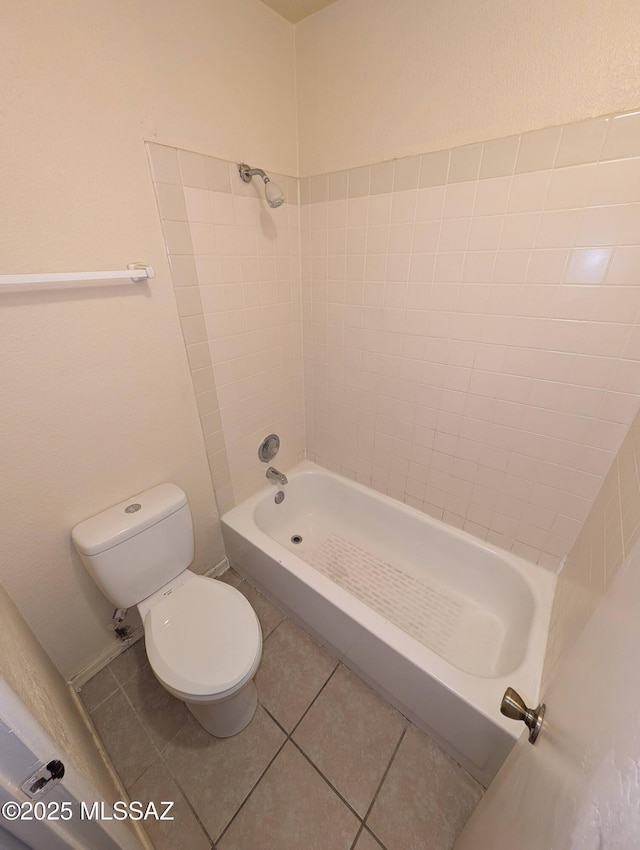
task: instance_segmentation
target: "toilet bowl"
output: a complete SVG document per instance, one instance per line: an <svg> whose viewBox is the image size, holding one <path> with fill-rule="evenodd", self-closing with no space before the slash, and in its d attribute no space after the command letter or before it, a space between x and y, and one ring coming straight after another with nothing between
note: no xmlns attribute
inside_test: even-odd
<svg viewBox="0 0 640 850"><path fill-rule="evenodd" d="M216 737L229 737L242 730L252 718L257 706L257 693L253 679L261 659L262 645L261 629L255 613L250 604L240 592L223 582L196 575L187 570L178 579L137 605L144 625L145 645L150 665L156 677L166 690L186 703L187 707L205 729Z"/></svg>
<svg viewBox="0 0 640 850"><path fill-rule="evenodd" d="M86 568L98 586L117 608L138 607L144 627L146 650L153 673L165 689L184 702L197 720L209 733L218 737L228 737L241 731L250 721L257 707L257 693L253 679L261 659L262 639L259 622L249 602L238 590L223 582L195 574L188 569L194 557L193 526L186 494L176 485L166 483L150 489L76 525L72 531L72 539Z"/></svg>

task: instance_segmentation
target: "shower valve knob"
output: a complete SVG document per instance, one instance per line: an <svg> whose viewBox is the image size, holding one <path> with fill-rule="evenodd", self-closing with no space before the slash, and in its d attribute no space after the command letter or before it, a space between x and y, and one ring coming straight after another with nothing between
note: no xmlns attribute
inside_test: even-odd
<svg viewBox="0 0 640 850"><path fill-rule="evenodd" d="M511 719L523 721L529 730L529 741L532 745L535 743L543 723L546 706L541 703L535 710L527 707L521 696L512 688L508 687L503 696L500 710L503 715Z"/></svg>

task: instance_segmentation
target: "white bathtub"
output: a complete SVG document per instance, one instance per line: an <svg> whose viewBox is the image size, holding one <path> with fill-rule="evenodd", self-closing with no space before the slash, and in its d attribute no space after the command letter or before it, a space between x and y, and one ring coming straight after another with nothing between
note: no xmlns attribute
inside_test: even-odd
<svg viewBox="0 0 640 850"><path fill-rule="evenodd" d="M294 618L442 746L481 782L488 785L525 726L500 715L501 696L508 685L516 688L531 706L537 704L555 577L547 571L429 517L401 503L305 461L288 472L288 485L267 484L260 492L222 517L222 525L228 558L236 570L280 604ZM276 504L274 498L279 489L285 493L284 502Z"/></svg>

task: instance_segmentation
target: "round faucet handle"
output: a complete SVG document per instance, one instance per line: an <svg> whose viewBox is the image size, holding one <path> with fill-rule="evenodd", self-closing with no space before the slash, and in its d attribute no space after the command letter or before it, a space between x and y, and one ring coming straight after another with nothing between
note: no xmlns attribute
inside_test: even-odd
<svg viewBox="0 0 640 850"><path fill-rule="evenodd" d="M546 706L543 704L539 705L536 709L532 709L527 706L521 696L512 688L508 687L503 696L500 708L502 714L511 719L523 721L529 730L529 742L534 744L538 736L543 724Z"/></svg>
<svg viewBox="0 0 640 850"><path fill-rule="evenodd" d="M511 719L524 721L527 715L528 709L522 697L513 688L508 687L503 696L500 710L503 715Z"/></svg>

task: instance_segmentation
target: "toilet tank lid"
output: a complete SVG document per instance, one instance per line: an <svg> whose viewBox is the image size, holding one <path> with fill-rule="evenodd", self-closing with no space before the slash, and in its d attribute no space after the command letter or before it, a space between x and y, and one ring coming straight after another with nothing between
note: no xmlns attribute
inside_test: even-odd
<svg viewBox="0 0 640 850"><path fill-rule="evenodd" d="M81 522L72 529L72 540L79 552L86 555L95 555L119 544L149 528L187 505L187 497L184 491L175 484L164 483L131 497L104 511Z"/></svg>

